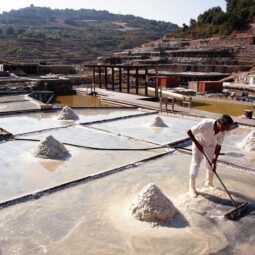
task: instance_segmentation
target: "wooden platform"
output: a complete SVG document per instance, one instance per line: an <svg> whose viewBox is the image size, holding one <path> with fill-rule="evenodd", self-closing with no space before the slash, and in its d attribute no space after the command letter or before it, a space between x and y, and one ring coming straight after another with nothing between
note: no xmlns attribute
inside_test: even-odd
<svg viewBox="0 0 255 255"><path fill-rule="evenodd" d="M160 111L160 102L156 102L145 100L143 99L148 99L149 97L139 95L123 93L102 89L97 88L96 91L102 96L103 100L105 100L120 103L149 109L153 110L157 110ZM196 117L201 118L214 118L214 119L218 118L223 114L211 113L213 112L208 112L197 110L191 108L179 106L180 105L175 105L174 108L174 113L170 114L176 114ZM234 121L235 121L242 125L248 126L255 127L255 118L250 119L243 117L233 117ZM77 93L86 93L86 89L85 89L79 88L81 89L77 89ZM162 108L163 112L166 112L164 108ZM170 113L171 112L169 110L168 113Z"/></svg>

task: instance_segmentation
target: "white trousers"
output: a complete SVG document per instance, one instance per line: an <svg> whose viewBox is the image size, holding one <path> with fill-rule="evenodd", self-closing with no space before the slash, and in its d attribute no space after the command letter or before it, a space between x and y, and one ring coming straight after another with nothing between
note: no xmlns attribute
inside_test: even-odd
<svg viewBox="0 0 255 255"><path fill-rule="evenodd" d="M196 178L198 175L199 169L203 158L204 158L206 166L207 171L211 171L211 167L207 160L203 154L197 147L194 142L193 144L192 142L192 158L190 166L190 173L189 171L190 177ZM211 163L213 158L215 148L214 144L213 146L205 148L205 147L203 148L205 153L210 161Z"/></svg>

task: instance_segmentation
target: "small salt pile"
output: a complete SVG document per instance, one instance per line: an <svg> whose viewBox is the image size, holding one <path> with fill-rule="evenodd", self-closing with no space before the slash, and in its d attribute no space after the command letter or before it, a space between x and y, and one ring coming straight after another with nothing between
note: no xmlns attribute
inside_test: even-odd
<svg viewBox="0 0 255 255"><path fill-rule="evenodd" d="M157 127L163 127L161 128L165 127L168 127L168 125L164 122L160 116L157 116L150 124L150 126Z"/></svg>
<svg viewBox="0 0 255 255"><path fill-rule="evenodd" d="M136 199L130 206L131 213L135 216L138 220L143 221L158 223L166 223L173 219L177 212L177 210L173 204L161 191L155 184L151 183L142 189L142 190L138 195Z"/></svg>
<svg viewBox="0 0 255 255"><path fill-rule="evenodd" d="M255 130L254 130L250 132L243 140L239 145L239 146L243 151L248 152L255 152Z"/></svg>
<svg viewBox="0 0 255 255"><path fill-rule="evenodd" d="M58 117L58 120L78 120L79 118L69 106L65 106L60 113Z"/></svg>
<svg viewBox="0 0 255 255"><path fill-rule="evenodd" d="M44 158L54 159L61 158L68 154L68 151L62 143L61 143L52 136L50 136L52 135L48 136L42 140L41 140L39 144L32 152L35 157Z"/></svg>

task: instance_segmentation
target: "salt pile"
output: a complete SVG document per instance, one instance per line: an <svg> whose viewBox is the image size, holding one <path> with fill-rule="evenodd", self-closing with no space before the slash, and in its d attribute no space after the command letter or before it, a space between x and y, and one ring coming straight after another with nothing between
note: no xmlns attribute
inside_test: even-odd
<svg viewBox="0 0 255 255"><path fill-rule="evenodd" d="M150 126L157 127L168 127L168 125L164 122L160 116L157 116L150 124Z"/></svg>
<svg viewBox="0 0 255 255"><path fill-rule="evenodd" d="M172 202L167 198L155 184L151 183L142 189L142 190L138 195L136 199L130 206L131 213L139 220L144 221L151 222L164 223L168 222L173 219L177 212L177 210L174 206Z"/></svg>
<svg viewBox="0 0 255 255"><path fill-rule="evenodd" d="M65 106L60 113L58 117L58 120L78 120L79 118L69 106Z"/></svg>
<svg viewBox="0 0 255 255"><path fill-rule="evenodd" d="M239 145L239 146L243 151L250 152L255 152L255 130L254 130L250 132L243 140Z"/></svg>
<svg viewBox="0 0 255 255"><path fill-rule="evenodd" d="M63 144L58 141L52 136L48 136L42 140L41 140L39 144L32 152L35 157L43 158L47 158L52 159L61 158L68 154L68 151Z"/></svg>

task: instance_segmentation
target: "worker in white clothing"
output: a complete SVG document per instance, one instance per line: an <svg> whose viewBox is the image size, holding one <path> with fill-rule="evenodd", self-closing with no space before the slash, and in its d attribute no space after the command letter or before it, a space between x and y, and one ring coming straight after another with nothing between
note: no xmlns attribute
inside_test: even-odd
<svg viewBox="0 0 255 255"><path fill-rule="evenodd" d="M205 186L213 186L213 181L214 171L216 171L216 165L217 159L219 155L226 131L230 130L234 122L232 118L228 115L223 115L222 117L216 120L212 119L205 119L190 129L187 132L192 141L192 158L190 168L189 194L193 197L197 197L196 184L196 178L198 174L200 165L205 153L212 164L210 165L206 159L205 160L207 172L206 181Z"/></svg>

